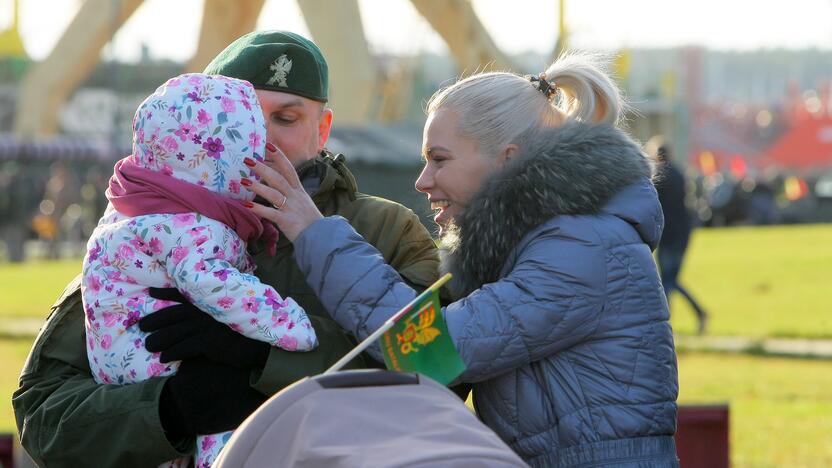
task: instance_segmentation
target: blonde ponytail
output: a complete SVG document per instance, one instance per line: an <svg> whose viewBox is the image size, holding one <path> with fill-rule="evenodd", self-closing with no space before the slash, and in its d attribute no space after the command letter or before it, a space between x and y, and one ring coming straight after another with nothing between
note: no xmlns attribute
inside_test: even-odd
<svg viewBox="0 0 832 468"><path fill-rule="evenodd" d="M618 123L623 112L624 104L617 86L602 68L600 59L596 56L586 54L566 53L549 66L545 73L546 79L558 87L558 96L554 104L566 117L589 123L604 123L614 125Z"/></svg>

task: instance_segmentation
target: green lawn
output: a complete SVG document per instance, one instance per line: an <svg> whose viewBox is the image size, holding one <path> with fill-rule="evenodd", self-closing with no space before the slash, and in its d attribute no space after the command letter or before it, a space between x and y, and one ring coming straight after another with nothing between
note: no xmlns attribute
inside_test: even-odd
<svg viewBox="0 0 832 468"><path fill-rule="evenodd" d="M830 276L832 269L832 225L800 225L802 226L701 229L695 232L682 274L682 282L711 313L709 333L717 335L780 336L832 338L832 302L829 298ZM33 262L20 265L0 264L0 322L5 317L45 317L51 305L63 288L80 270L80 260L63 260L55 262ZM678 294L672 298L673 326L678 333L692 333L695 325L692 311Z"/></svg>
<svg viewBox="0 0 832 468"><path fill-rule="evenodd" d="M11 404L12 393L18 388L18 377L22 368L31 346L31 340L21 339L0 339L0 383L0 401L4 402L0 406L0 433L16 432L14 417Z"/></svg>
<svg viewBox="0 0 832 468"><path fill-rule="evenodd" d="M832 302L829 298L832 272L832 225L800 225L802 226L701 229L695 232L682 274L682 282L711 313L709 333L717 335L730 335L832 338ZM0 323L4 317L45 317L50 306L65 286L80 270L80 259L51 262L33 262L20 265L0 264ZM672 298L673 326L677 333L692 333L695 325L692 311L678 294Z"/></svg>
<svg viewBox="0 0 832 468"><path fill-rule="evenodd" d="M733 468L752 467L758 468L777 467L832 467L832 361L791 359L753 356L700 353L685 353L679 356L680 404L728 402L730 406L730 439Z"/></svg>
<svg viewBox="0 0 832 468"><path fill-rule="evenodd" d="M754 356L699 353L685 353L679 356L680 384L680 404L726 402L730 404L730 435L733 468L802 467L832 466L832 391L832 361L775 358ZM0 375L5 376L0 382L0 397L8 403L0 406L0 432L15 432L15 426L10 401L12 392L17 388L16 378L31 345L28 340L0 340Z"/></svg>
<svg viewBox="0 0 832 468"><path fill-rule="evenodd" d="M0 263L0 324L5 317L46 317L51 306L66 286L81 270L81 258L72 260L46 261L35 261L18 264Z"/></svg>
<svg viewBox="0 0 832 468"><path fill-rule="evenodd" d="M832 225L755 228L704 229L696 232L681 280L711 313L710 333L717 335L783 336L832 338L832 303L830 294L832 263ZM743 355L686 353L679 356L681 404L729 401L731 410L732 463L734 467L801 467L832 466L832 361L788 359ZM80 270L80 260L49 262L36 262L20 265L0 264L0 328L5 318L24 317L43 318L63 288ZM0 397L8 402L17 385L15 381L30 346L29 339L0 339ZM674 330L678 333L691 333L694 328L692 313L678 297L672 300ZM11 405L0 405L0 432L15 430Z"/></svg>
<svg viewBox="0 0 832 468"><path fill-rule="evenodd" d="M726 335L832 338L832 248L832 225L800 225L802 226L701 229L695 232L682 273L682 283L710 313L709 334ZM671 298L672 322L676 333L693 333L695 323L693 312L678 293Z"/></svg>

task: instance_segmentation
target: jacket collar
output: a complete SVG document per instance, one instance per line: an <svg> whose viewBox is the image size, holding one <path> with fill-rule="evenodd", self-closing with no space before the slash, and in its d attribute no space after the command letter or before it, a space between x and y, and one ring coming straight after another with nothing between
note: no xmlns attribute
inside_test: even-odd
<svg viewBox="0 0 832 468"><path fill-rule="evenodd" d="M317 157L310 162L310 172L315 174L319 177L320 183L316 192L314 192L313 199L317 202L328 199L333 191L342 190L346 192L350 200L355 200L357 191L357 184L355 178L345 164L345 158L343 154L334 154L325 148ZM306 165L302 165L298 170L302 180L304 179L304 172L306 170Z"/></svg>

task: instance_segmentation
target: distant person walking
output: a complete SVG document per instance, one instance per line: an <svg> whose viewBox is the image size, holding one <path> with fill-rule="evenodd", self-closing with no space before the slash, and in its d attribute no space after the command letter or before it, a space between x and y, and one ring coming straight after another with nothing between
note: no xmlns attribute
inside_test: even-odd
<svg viewBox="0 0 832 468"><path fill-rule="evenodd" d="M684 174L677 166L673 164L669 144L662 137L658 136L650 140L647 146L654 149L655 154L659 162L658 174L655 182L665 221L665 227L658 246L658 260L661 278L665 293L669 303L671 291L678 291L690 304L697 316L698 322L697 332L701 335L705 333L708 319L708 315L692 296L680 283L678 279L693 226L690 213L685 204L686 183Z"/></svg>
<svg viewBox="0 0 832 468"><path fill-rule="evenodd" d="M0 165L0 242L5 245L5 257L7 261L18 263L24 261L24 244L29 234L29 228L32 216L37 209L42 196L37 189L38 185L30 169L15 161L8 161Z"/></svg>

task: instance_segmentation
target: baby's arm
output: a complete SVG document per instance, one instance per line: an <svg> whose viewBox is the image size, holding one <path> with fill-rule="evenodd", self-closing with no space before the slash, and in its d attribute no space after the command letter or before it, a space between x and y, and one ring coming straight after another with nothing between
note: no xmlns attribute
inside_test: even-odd
<svg viewBox="0 0 832 468"><path fill-rule="evenodd" d="M217 226L203 224L205 228L193 235L194 228L180 237L166 259L167 269L176 287L198 307L244 336L271 344L290 351L309 351L317 346L316 334L303 308L290 298L282 298L273 288L262 283L253 275L243 273L225 257L243 257L245 252L233 252L229 255L226 251L229 245L239 238L225 226L221 229ZM239 241L240 249L245 248L243 243Z"/></svg>

